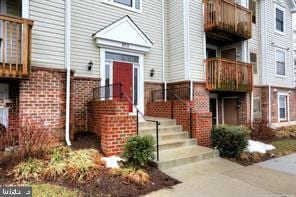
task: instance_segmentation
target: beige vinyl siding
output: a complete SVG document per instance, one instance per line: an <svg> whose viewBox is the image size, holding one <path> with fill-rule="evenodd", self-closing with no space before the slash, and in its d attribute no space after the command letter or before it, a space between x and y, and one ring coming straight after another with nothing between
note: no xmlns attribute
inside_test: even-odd
<svg viewBox="0 0 296 197"><path fill-rule="evenodd" d="M142 13L138 13L107 4L100 1L86 0L72 0L72 36L71 40L72 44L71 53L71 62L76 71L75 76L82 76L100 78L100 65L99 48L95 45L95 41L92 38L92 34L105 27L122 17L128 14L140 28L150 39L154 43L149 53L145 54L144 61L144 77L146 81L162 81L162 12L161 1L156 1L142 0ZM92 60L94 64L93 70L90 73L87 69L87 65L90 60ZM155 74L153 78L150 77L150 71L153 67Z"/></svg>
<svg viewBox="0 0 296 197"><path fill-rule="evenodd" d="M204 35L203 14L203 6L202 1L190 0L189 1L189 22L190 26L189 33L189 39L190 57L189 61L190 69L189 68L190 74L190 78L194 80L200 81L204 81L205 79L204 55L204 48L205 50L204 41Z"/></svg>
<svg viewBox="0 0 296 197"><path fill-rule="evenodd" d="M64 68L64 51L65 29L64 0L30 0L30 11L29 13L30 19L34 20L34 24L32 34L32 65L53 68Z"/></svg>
<svg viewBox="0 0 296 197"><path fill-rule="evenodd" d="M256 53L257 57L257 74L254 74L254 84L257 85L261 85L262 75L262 62L261 45L260 40L261 42L260 35L261 37L260 31L261 23L260 18L261 14L260 9L260 3L258 0L256 6L256 24L252 24L252 37L249 41L248 39L249 48L249 52L254 53ZM250 55L249 53L248 56Z"/></svg>
<svg viewBox="0 0 296 197"><path fill-rule="evenodd" d="M284 0L280 5L285 9L285 35L278 34L274 30L274 25L275 19L274 14L275 10L274 7L275 3L272 1L267 1L266 3L267 7L266 12L267 20L266 18L267 38L267 55L266 59L267 75L267 84L286 87L294 87L293 64L293 46L292 39L293 41L292 30L292 15L289 9L290 9L288 5L288 0ZM277 77L276 75L275 52L275 48L279 48L286 51L286 77Z"/></svg>
<svg viewBox="0 0 296 197"><path fill-rule="evenodd" d="M168 55L169 53L168 62L169 66L168 73L168 81L171 82L177 81L184 80L185 76L184 57L184 29L183 6L183 1L179 0L170 0L168 3L168 35L167 37L169 46L168 47Z"/></svg>

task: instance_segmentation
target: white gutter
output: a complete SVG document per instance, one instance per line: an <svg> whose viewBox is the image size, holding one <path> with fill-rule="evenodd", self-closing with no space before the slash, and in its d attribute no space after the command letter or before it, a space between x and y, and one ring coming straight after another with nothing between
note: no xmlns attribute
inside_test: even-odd
<svg viewBox="0 0 296 197"><path fill-rule="evenodd" d="M163 82L165 82L165 57L166 59L165 50L165 16L164 12L165 12L164 4L164 0L162 0L162 68L163 66L162 71L163 69L162 74Z"/></svg>
<svg viewBox="0 0 296 197"><path fill-rule="evenodd" d="M68 146L71 146L70 135L70 96L71 70L71 56L70 58L71 52L70 53L71 47L71 0L65 0L65 64L67 73L66 74L66 120L65 124L66 124L65 134L66 142Z"/></svg>
<svg viewBox="0 0 296 197"><path fill-rule="evenodd" d="M269 112L268 117L269 115L268 120L270 126L271 124L271 86L269 85L268 87L269 91L268 89L269 95L269 104L268 109L269 107Z"/></svg>

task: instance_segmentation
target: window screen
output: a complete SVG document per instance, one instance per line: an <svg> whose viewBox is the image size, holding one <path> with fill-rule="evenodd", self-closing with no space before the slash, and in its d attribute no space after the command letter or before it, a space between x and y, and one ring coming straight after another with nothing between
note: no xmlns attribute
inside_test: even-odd
<svg viewBox="0 0 296 197"><path fill-rule="evenodd" d="M252 63L253 67L253 73L256 74L257 74L257 54L255 53L250 53L250 62Z"/></svg>
<svg viewBox="0 0 296 197"><path fill-rule="evenodd" d="M114 2L122 4L127 6L132 7L132 0L114 0Z"/></svg>
<svg viewBox="0 0 296 197"><path fill-rule="evenodd" d="M286 52L277 50L276 53L276 69L277 75L285 75L285 53Z"/></svg>
<svg viewBox="0 0 296 197"><path fill-rule="evenodd" d="M276 9L276 30L281 31L279 32L284 32L284 12L281 10L277 8Z"/></svg>

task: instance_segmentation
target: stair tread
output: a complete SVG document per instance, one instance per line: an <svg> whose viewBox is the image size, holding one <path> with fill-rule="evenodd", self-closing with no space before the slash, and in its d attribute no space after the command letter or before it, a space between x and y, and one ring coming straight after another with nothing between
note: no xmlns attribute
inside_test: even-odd
<svg viewBox="0 0 296 197"><path fill-rule="evenodd" d="M176 127L180 128L183 126L179 125L163 125L165 126L160 126L159 129L176 128ZM153 126L140 126L139 129L141 130L145 130L154 129L157 127Z"/></svg>
<svg viewBox="0 0 296 197"><path fill-rule="evenodd" d="M176 135L181 135L188 134L188 132L186 131L182 131L178 132L166 132L162 133L164 132L159 133L159 136L163 136ZM154 137L157 135L154 133L150 134L149 135L155 136ZM143 135L147 135L148 134L143 134Z"/></svg>
<svg viewBox="0 0 296 197"><path fill-rule="evenodd" d="M191 141L195 141L195 139L190 138L192 139L189 138L187 139L179 139L169 140L165 140L160 143L159 144L159 145L163 145L176 143L183 142Z"/></svg>
<svg viewBox="0 0 296 197"><path fill-rule="evenodd" d="M194 146L191 146L175 148L168 150L160 151L160 161L158 162L165 162L172 161L184 158L186 158L190 157L207 153L215 152L217 151L209 148L196 145L192 145Z"/></svg>

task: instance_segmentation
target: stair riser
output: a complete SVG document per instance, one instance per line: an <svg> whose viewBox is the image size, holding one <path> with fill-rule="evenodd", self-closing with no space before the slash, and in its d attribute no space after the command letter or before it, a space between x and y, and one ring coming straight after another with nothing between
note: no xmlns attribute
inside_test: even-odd
<svg viewBox="0 0 296 197"><path fill-rule="evenodd" d="M173 160L173 161L160 162L158 163L158 167L161 169L166 169L176 167L183 165L189 164L191 163L198 162L202 161L219 157L219 155L218 151L211 151L211 152L200 154L185 158ZM161 156L160 154L160 158L161 160Z"/></svg>
<svg viewBox="0 0 296 197"><path fill-rule="evenodd" d="M164 121L160 121L160 127L163 126L171 126L176 125L176 120L166 120ZM145 122L140 122L139 125L141 127L146 127L155 126L156 123L152 122L147 122L147 121Z"/></svg>
<svg viewBox="0 0 296 197"><path fill-rule="evenodd" d="M178 142L167 144L165 144L159 145L159 149L160 151L167 150L175 148L178 148L183 147L196 145L196 141L192 139L193 140L190 140L182 142Z"/></svg>
<svg viewBox="0 0 296 197"><path fill-rule="evenodd" d="M159 132L180 132L182 131L182 127L180 126L173 126L175 127L163 128L159 128ZM150 134L148 133L152 134L156 132L156 127L150 127L152 128L147 129L149 128L143 129L139 128L139 132L141 133L145 133L146 135L146 133Z"/></svg>
<svg viewBox="0 0 296 197"><path fill-rule="evenodd" d="M160 134L159 139L161 141L171 140L184 139L189 139L189 134L186 132L181 132L183 133L176 132L176 134L167 135L161 136ZM142 136L147 135L151 135L155 138L156 138L155 135L156 134L141 134L143 133L139 134Z"/></svg>

